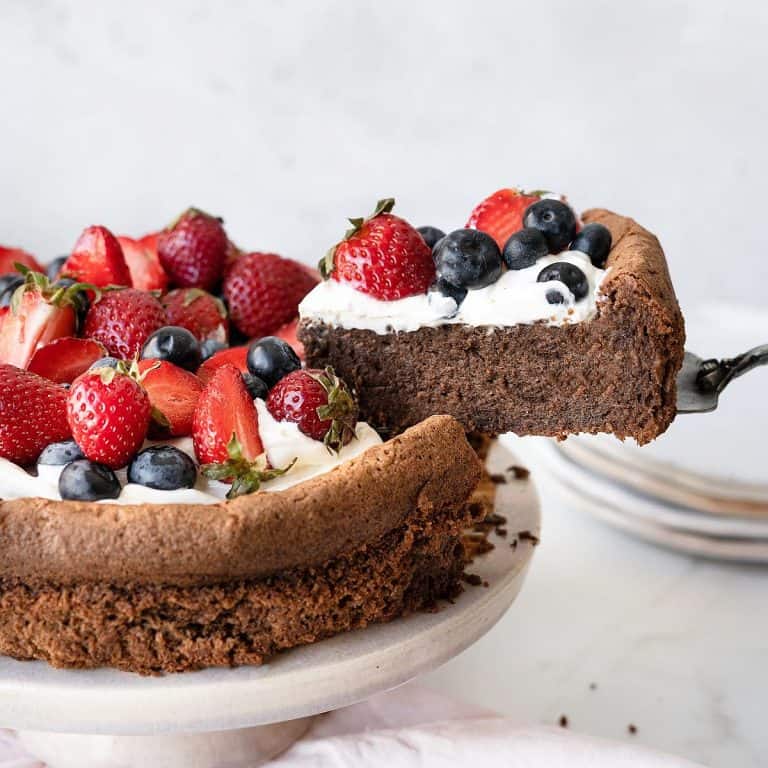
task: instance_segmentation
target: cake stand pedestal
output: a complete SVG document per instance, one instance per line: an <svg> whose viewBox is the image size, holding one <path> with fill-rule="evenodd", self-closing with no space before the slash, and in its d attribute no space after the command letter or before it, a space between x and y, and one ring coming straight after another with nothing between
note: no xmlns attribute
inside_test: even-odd
<svg viewBox="0 0 768 768"><path fill-rule="evenodd" d="M510 477L508 484L497 486L496 511L507 518L508 538L491 537L496 549L476 559L468 570L482 578L489 586L469 586L455 602L442 604L435 613L420 613L280 654L264 666L218 669L152 678L110 670L56 670L41 662L20 662L0 657L0 724L17 730L26 749L53 768L255 768L284 750L304 734L314 715L340 708L397 686L446 662L483 636L506 611L520 592L533 551L531 538L516 539L519 531L539 532L539 506L531 482ZM507 447L494 442L487 462L490 470L499 474L516 461Z"/></svg>

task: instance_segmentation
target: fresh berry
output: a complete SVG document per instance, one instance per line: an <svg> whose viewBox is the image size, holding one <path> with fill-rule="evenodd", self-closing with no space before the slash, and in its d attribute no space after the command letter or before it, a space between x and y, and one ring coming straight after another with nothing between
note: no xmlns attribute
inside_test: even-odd
<svg viewBox="0 0 768 768"><path fill-rule="evenodd" d="M269 388L273 387L280 379L301 367L301 361L293 349L284 341L273 336L268 336L255 341L249 346L247 356L247 368L249 372L263 380Z"/></svg>
<svg viewBox="0 0 768 768"><path fill-rule="evenodd" d="M77 460L85 458L84 454L75 441L70 439L65 441L53 443L44 448L37 461L38 464L47 465L64 465Z"/></svg>
<svg viewBox="0 0 768 768"><path fill-rule="evenodd" d="M142 240L137 240L124 236L119 236L117 239L121 246L124 257L129 270L133 288L149 291L165 291L168 286L168 276L160 263L156 249L149 248Z"/></svg>
<svg viewBox="0 0 768 768"><path fill-rule="evenodd" d="M38 348L33 355L27 369L56 383L71 383L106 354L106 350L100 343L91 339L84 339L72 337L61 337L44 346Z"/></svg>
<svg viewBox="0 0 768 768"><path fill-rule="evenodd" d="M60 256L48 263L45 270L48 277L52 282L57 280L59 278L62 268L67 260L68 256Z"/></svg>
<svg viewBox="0 0 768 768"><path fill-rule="evenodd" d="M257 253L241 256L229 269L224 281L223 290L232 323L249 338L264 336L270 334L297 316L299 303L317 282L301 264L273 253Z"/></svg>
<svg viewBox="0 0 768 768"><path fill-rule="evenodd" d="M394 199L380 200L370 218L349 219L352 226L342 241L329 250L319 266L322 275L349 285L353 288L377 299L389 301L425 293L436 276L431 251L417 230L404 220L390 213L394 205Z"/></svg>
<svg viewBox="0 0 768 768"><path fill-rule="evenodd" d="M78 459L66 465L59 476L58 487L61 498L65 500L96 501L106 499L115 499L119 497L121 488L118 478L108 466L85 459Z"/></svg>
<svg viewBox="0 0 768 768"><path fill-rule="evenodd" d="M213 339L207 339L209 340L202 341L200 345L201 355L202 360L206 361L216 353L228 348L227 344L221 341Z"/></svg>
<svg viewBox="0 0 768 768"><path fill-rule="evenodd" d="M68 257L61 270L61 274L99 287L114 286L131 286L131 276L119 242L109 230L102 226L90 226L81 234L73 249L72 254Z"/></svg>
<svg viewBox="0 0 768 768"><path fill-rule="evenodd" d="M540 199L543 193L539 191L525 192L518 189L509 188L499 190L478 204L473 210L465 226L482 231L490 235L501 249L512 234L523 227L523 214L528 207Z"/></svg>
<svg viewBox="0 0 768 768"><path fill-rule="evenodd" d="M579 251L588 255L593 265L598 268L604 267L612 246L612 237L610 232L604 225L597 223L591 223L584 226L570 245L570 250Z"/></svg>
<svg viewBox="0 0 768 768"><path fill-rule="evenodd" d="M520 270L534 265L538 259L545 257L549 254L547 241L542 232L533 228L523 228L510 236L503 248L502 257L509 270Z"/></svg>
<svg viewBox="0 0 768 768"><path fill-rule="evenodd" d="M198 287L208 290L213 289L220 280L224 269L228 247L228 241L221 220L194 208L189 208L170 227L159 234L157 244L159 260L169 277L172 284L178 287Z"/></svg>
<svg viewBox="0 0 768 768"><path fill-rule="evenodd" d="M147 434L151 413L150 401L146 392L133 377L120 369L101 368L87 371L74 382L69 390L67 404L67 417L73 436L87 458L115 469L125 466L140 448Z"/></svg>
<svg viewBox="0 0 768 768"><path fill-rule="evenodd" d="M20 369L12 365L0 364L0 456L22 465L32 463L47 445L71 438L71 432L66 417L67 392L61 387L35 374Z"/></svg>
<svg viewBox="0 0 768 768"><path fill-rule="evenodd" d="M422 237L430 249L433 249L437 242L444 237L446 233L439 229L433 226L423 226L416 229L422 236Z"/></svg>
<svg viewBox="0 0 768 768"><path fill-rule="evenodd" d="M122 361L117 358L109 356L98 358L89 368L89 370L94 370L100 368L110 368L117 369L121 365Z"/></svg>
<svg viewBox="0 0 768 768"><path fill-rule="evenodd" d="M540 230L546 239L548 247L550 253L556 254L566 250L576 235L578 225L575 214L569 205L559 200L553 199L544 199L533 204L526 209L523 219L524 226Z"/></svg>
<svg viewBox="0 0 768 768"><path fill-rule="evenodd" d="M298 338L298 332L299 318L296 318L289 323L276 330L273 335L278 338L288 343L297 354L302 362L305 358L305 350L303 344Z"/></svg>
<svg viewBox="0 0 768 768"><path fill-rule="evenodd" d="M430 287L428 295L428 300L432 303L436 298L443 297L448 297L454 300L456 306L454 311L447 316L450 317L455 316L461 304L464 300L468 292L467 288L455 286L443 279L438 279Z"/></svg>
<svg viewBox="0 0 768 768"><path fill-rule="evenodd" d="M4 274L12 272L16 270L16 264L20 264L33 271L40 272L46 271L32 255L20 248L12 248L0 246L0 274Z"/></svg>
<svg viewBox="0 0 768 768"><path fill-rule="evenodd" d="M234 365L241 373L248 372L247 360L248 346L236 346L216 352L200 366L197 372L198 377L202 380L204 384L208 383L217 369L224 365Z"/></svg>
<svg viewBox="0 0 768 768"><path fill-rule="evenodd" d="M127 478L129 482L160 490L175 490L185 488L192 488L195 484L197 477L196 465L186 453L170 445L154 445L140 452L129 465Z"/></svg>
<svg viewBox="0 0 768 768"><path fill-rule="evenodd" d="M170 291L162 300L167 314L167 321L169 325L179 326L188 330L201 342L208 340L213 340L226 343L229 333L229 324L226 308L221 300L199 288L187 288Z"/></svg>
<svg viewBox="0 0 768 768"><path fill-rule="evenodd" d="M83 335L98 341L105 346L110 355L123 359L130 359L138 354L151 334L166 324L165 312L158 299L148 292L130 288L105 292L98 301L94 302L87 314L83 330Z"/></svg>
<svg viewBox="0 0 768 768"><path fill-rule="evenodd" d="M14 291L25 282L24 276L16 272L0 275L0 307L9 307Z"/></svg>
<svg viewBox="0 0 768 768"><path fill-rule="evenodd" d="M159 437L166 436L178 437L191 435L195 411L204 385L195 375L166 361L143 360L138 363L141 383L148 395L152 409L153 422L152 429Z"/></svg>
<svg viewBox="0 0 768 768"><path fill-rule="evenodd" d="M248 372L242 374L243 380L250 396L254 399L258 398L266 401L269 390L265 382L258 377Z"/></svg>
<svg viewBox="0 0 768 768"><path fill-rule="evenodd" d="M354 438L359 408L346 386L335 374L331 367L324 370L296 370L283 377L270 391L266 404L268 410L276 420L296 423L300 431L313 439L324 442L329 449L337 452Z"/></svg>
<svg viewBox="0 0 768 768"><path fill-rule="evenodd" d="M584 272L578 267L567 262L556 262L543 268L537 278L537 282L545 282L557 281L564 284L573 295L576 302L587 295L589 288L588 280ZM559 299L553 295L559 291L551 291L546 294L549 304L563 303L561 294ZM553 294L551 299L549 293Z"/></svg>
<svg viewBox="0 0 768 768"><path fill-rule="evenodd" d="M470 289L482 288L496 281L501 275L502 263L500 250L493 238L481 231L470 229L459 229L445 236L434 250L434 258L438 279L459 287Z"/></svg>
<svg viewBox="0 0 768 768"><path fill-rule="evenodd" d="M191 332L184 328L178 326L166 325L153 332L147 339L143 347L141 354L142 359L164 360L189 371L196 371L201 363L202 359L199 342Z"/></svg>

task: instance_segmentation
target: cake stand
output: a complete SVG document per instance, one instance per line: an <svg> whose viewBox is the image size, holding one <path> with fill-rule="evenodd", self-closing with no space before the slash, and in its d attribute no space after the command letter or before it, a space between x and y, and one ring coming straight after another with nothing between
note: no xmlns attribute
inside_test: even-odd
<svg viewBox="0 0 768 768"><path fill-rule="evenodd" d="M303 735L314 715L343 707L397 686L446 662L476 641L496 623L520 592L536 539L515 535L525 530L538 535L540 520L536 493L530 481L517 479L508 471L509 483L497 485L496 511L508 518L506 539L491 534L494 550L477 558L467 571L478 575L488 586L468 586L455 602L442 604L435 613L420 613L280 654L264 666L209 670L152 678L110 670L56 670L41 662L20 662L0 657L0 724L17 730L26 749L53 768L253 768L266 762ZM487 461L491 472L503 473L517 461L506 446L494 442Z"/></svg>

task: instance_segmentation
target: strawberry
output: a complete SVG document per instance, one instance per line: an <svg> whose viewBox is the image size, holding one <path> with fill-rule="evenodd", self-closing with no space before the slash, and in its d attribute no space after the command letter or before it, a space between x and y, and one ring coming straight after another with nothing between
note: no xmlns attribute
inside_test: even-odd
<svg viewBox="0 0 768 768"><path fill-rule="evenodd" d="M281 339L290 345L303 362L305 359L305 350L303 345L297 336L299 318L295 319L275 331L273 335Z"/></svg>
<svg viewBox="0 0 768 768"><path fill-rule="evenodd" d="M358 414L358 407L345 384L335 374L331 367L324 370L295 370L278 381L270 391L266 403L267 409L276 420L296 423L300 431L315 440L323 441L329 449L337 452L354 438Z"/></svg>
<svg viewBox="0 0 768 768"><path fill-rule="evenodd" d="M29 362L27 369L56 383L70 383L83 373L95 362L107 354L105 347L94 340L71 337L61 337L44 346L38 348Z"/></svg>
<svg viewBox="0 0 768 768"><path fill-rule="evenodd" d="M166 324L165 312L158 299L150 293L131 288L125 288L106 292L92 304L86 316L83 331L84 336L103 343L110 355L123 359L130 359L138 354L149 336L155 331Z"/></svg>
<svg viewBox="0 0 768 768"><path fill-rule="evenodd" d="M226 308L221 300L199 288L188 288L172 290L162 300L166 311L168 324L183 327L190 331L199 341L212 340L226 343L229 335L229 324Z"/></svg>
<svg viewBox="0 0 768 768"><path fill-rule="evenodd" d="M379 201L371 217L348 219L353 227L347 231L343 240L330 249L319 265L322 276L347 284L359 291L381 300L389 301L425 293L435 278L435 268L430 250L417 230L404 220L390 213L394 205L394 199L390 198Z"/></svg>
<svg viewBox="0 0 768 768"><path fill-rule="evenodd" d="M128 286L132 285L130 272L125 260L123 252L119 242L109 230L102 226L91 226L84 230L77 241L73 250L61 269L61 274L101 287L111 285Z"/></svg>
<svg viewBox="0 0 768 768"><path fill-rule="evenodd" d="M513 188L500 189L475 206L465 226L482 231L492 236L502 250L511 235L523 228L523 215L528 206L538 201L546 193L539 190L528 192Z"/></svg>
<svg viewBox="0 0 768 768"><path fill-rule="evenodd" d="M260 337L268 335L297 316L299 303L318 281L299 263L272 253L254 252L241 257L231 265L224 280L223 291L228 305L231 321L247 337Z"/></svg>
<svg viewBox="0 0 768 768"><path fill-rule="evenodd" d="M45 270L35 258L35 257L22 249L9 247L0 246L0 275L11 273L16 271L16 264L19 263L36 272L45 272Z"/></svg>
<svg viewBox="0 0 768 768"><path fill-rule="evenodd" d="M68 439L71 433L66 417L67 393L65 389L37 375L8 364L0 364L0 457L22 465L33 463L46 445Z"/></svg>
<svg viewBox="0 0 768 768"><path fill-rule="evenodd" d="M124 236L119 236L117 239L122 249L124 257L130 273L132 287L148 291L166 291L168 284L168 277L161 265L155 248L148 245L149 241L144 238L137 240Z"/></svg>
<svg viewBox="0 0 768 768"><path fill-rule="evenodd" d="M138 363L141 383L148 395L153 411L153 419L161 428L157 433L175 437L188 436L192 434L194 414L204 385L195 375L166 361L143 360Z"/></svg>
<svg viewBox="0 0 768 768"><path fill-rule="evenodd" d="M0 309L0 361L25 368L37 349L60 337L73 336L76 330L76 308L80 300L78 293L85 288L94 289L86 284L76 283L69 286L53 286L44 274L25 271L25 281L14 293L9 307Z"/></svg>
<svg viewBox="0 0 768 768"><path fill-rule="evenodd" d="M217 370L224 365L233 365L242 373L248 372L247 361L248 346L237 346L214 353L211 357L204 361L197 371L197 375L205 385L210 381Z"/></svg>
<svg viewBox="0 0 768 768"><path fill-rule="evenodd" d="M117 369L106 367L88 370L73 383L69 391L66 410L67 418L73 437L87 458L115 469L125 466L138 451L146 437L150 421L151 407L147 393L133 377L129 375L125 366L121 365Z"/></svg>
<svg viewBox="0 0 768 768"><path fill-rule="evenodd" d="M221 220L194 208L188 208L170 227L159 234L157 246L160 262L170 277L172 283L179 287L198 287L208 290L213 289L220 280L227 256L229 245Z"/></svg>

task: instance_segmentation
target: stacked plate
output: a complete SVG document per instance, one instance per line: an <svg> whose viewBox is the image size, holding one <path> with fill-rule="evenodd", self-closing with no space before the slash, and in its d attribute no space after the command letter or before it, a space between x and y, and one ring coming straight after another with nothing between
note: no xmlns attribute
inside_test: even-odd
<svg viewBox="0 0 768 768"><path fill-rule="evenodd" d="M538 475L539 486L553 486L568 504L649 541L691 553L726 559L768 563L768 397L768 366L732 383L722 396L718 410L711 414L678 416L666 434L650 445L641 447L631 441L622 442L605 435L572 437L561 443L542 438L505 437ZM768 314L763 310L712 304L687 314L689 349L705 357L733 356L768 340Z"/></svg>

